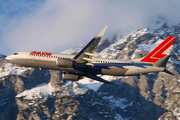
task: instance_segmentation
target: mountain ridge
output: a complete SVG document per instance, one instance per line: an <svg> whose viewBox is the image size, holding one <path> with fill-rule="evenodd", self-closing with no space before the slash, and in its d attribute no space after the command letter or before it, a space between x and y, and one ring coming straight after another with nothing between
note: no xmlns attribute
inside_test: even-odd
<svg viewBox="0 0 180 120"><path fill-rule="evenodd" d="M118 85L108 85L86 78L77 82L63 81L61 78L61 71L48 70L42 69L42 70L31 68L23 68L16 67L5 61L4 56L0 58L0 71L1 75L0 88L0 119L15 119L19 120L22 119L26 120L30 119L43 120L50 120L48 119L61 120L71 119L75 120L77 119L88 120L105 120L103 119L112 120L141 120L145 118L148 120L157 119L162 120L160 116L166 112L179 108L180 100L178 96L179 92L180 78L179 59L180 51L177 49L180 48L179 38L180 24L173 26L169 26L165 24L160 27L161 28L153 29L143 28L133 32L126 36L121 36L119 40L115 39L111 41L106 39L101 42L98 48L97 57L108 58L112 58L126 60L137 59L144 56L154 48L154 47L168 36L172 35L176 37L175 43L171 52L171 57L167 65L167 69L174 73L174 77L163 72L137 76L101 76L104 78L116 83ZM81 45L68 50L73 54L77 54L82 47ZM35 93L28 92L32 90Z"/></svg>

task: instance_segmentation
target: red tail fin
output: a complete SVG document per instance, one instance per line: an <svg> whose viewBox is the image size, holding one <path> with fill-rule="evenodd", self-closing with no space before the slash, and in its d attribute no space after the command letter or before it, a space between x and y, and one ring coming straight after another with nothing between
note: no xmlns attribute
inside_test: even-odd
<svg viewBox="0 0 180 120"><path fill-rule="evenodd" d="M163 54L169 47L170 49L170 46L174 43L175 37L173 36L169 36L159 45L158 45L155 49L142 59L141 58L141 62L147 62L154 63L160 59L166 56L167 56L167 54Z"/></svg>

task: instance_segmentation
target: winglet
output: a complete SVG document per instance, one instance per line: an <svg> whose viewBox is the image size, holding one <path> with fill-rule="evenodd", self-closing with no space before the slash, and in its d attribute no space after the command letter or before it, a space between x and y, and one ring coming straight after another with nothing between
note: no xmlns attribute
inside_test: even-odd
<svg viewBox="0 0 180 120"><path fill-rule="evenodd" d="M101 38L104 34L108 26L105 26L100 33L96 36L94 37L100 37Z"/></svg>
<svg viewBox="0 0 180 120"><path fill-rule="evenodd" d="M107 28L107 26L105 26L100 33L96 36L82 49L73 59L78 63L86 63L86 65L93 65L92 62L94 58L95 54L94 56L97 47L99 43L99 42L104 34Z"/></svg>

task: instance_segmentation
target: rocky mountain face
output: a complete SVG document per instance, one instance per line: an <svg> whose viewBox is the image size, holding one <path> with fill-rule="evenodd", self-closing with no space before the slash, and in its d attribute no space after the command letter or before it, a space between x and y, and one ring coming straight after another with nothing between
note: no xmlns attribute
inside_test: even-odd
<svg viewBox="0 0 180 120"><path fill-rule="evenodd" d="M61 71L28 68L24 67L17 67L4 60L5 56L1 55L0 58L0 120L158 120L175 120L179 119L180 93L180 49L180 24L173 26L164 25L157 29L148 29L146 28L140 29L124 37L122 35L120 38L111 40L106 39L101 42L97 51L97 56L104 58L113 58L127 60L143 57L168 36L172 35L177 37L171 52L171 57L167 65L167 69L171 71L174 75L170 75L162 72L144 75L119 77L115 76L101 76L105 79L116 83L116 85L103 84L99 82L86 78L76 82L68 81L63 81L61 78ZM64 53L75 54L84 46L81 45L62 52Z"/></svg>

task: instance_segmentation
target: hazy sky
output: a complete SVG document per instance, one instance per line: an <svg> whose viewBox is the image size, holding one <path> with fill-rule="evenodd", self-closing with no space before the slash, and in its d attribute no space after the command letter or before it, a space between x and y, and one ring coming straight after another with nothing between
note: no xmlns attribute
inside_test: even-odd
<svg viewBox="0 0 180 120"><path fill-rule="evenodd" d="M144 27L156 27L155 23L160 20L167 22L171 24L175 24L180 23L180 17L179 13L180 9L180 1L176 0L70 0L5 0L1 0L0 3L0 54L4 54L8 55L14 53L14 52L35 50L42 51L59 52L74 46L81 44L85 44L89 42L94 36L98 34L105 25L109 26L105 34L104 38L110 38L116 33L123 34L128 33L137 29Z"/></svg>

